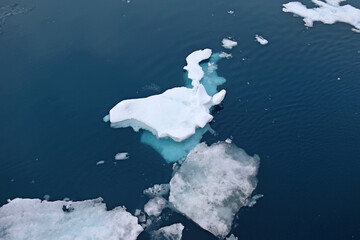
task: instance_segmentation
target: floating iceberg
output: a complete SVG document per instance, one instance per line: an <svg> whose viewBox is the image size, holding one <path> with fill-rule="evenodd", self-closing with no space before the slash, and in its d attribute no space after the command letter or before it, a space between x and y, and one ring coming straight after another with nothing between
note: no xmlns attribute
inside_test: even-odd
<svg viewBox="0 0 360 240"><path fill-rule="evenodd" d="M256 42L257 40L261 45L265 45L268 44L268 40L267 40L261 36L259 35L255 35Z"/></svg>
<svg viewBox="0 0 360 240"><path fill-rule="evenodd" d="M311 1L320 7L313 8L308 8L300 2L290 2L283 5L283 11L293 13L304 18L305 26L309 27L313 27L313 22L318 21L322 22L325 24L333 24L336 22L340 22L347 23L354 26L353 31L358 32L360 31L360 10L350 5L340 6L340 2L342 2L345 0L325 0L326 2L315 0Z"/></svg>
<svg viewBox="0 0 360 240"><path fill-rule="evenodd" d="M192 84L194 87L198 85L199 85L200 80L204 77L204 72L199 63L210 58L212 54L212 50L210 49L205 49L203 50L198 50L193 52L189 55L186 58L187 65L182 69L186 70L188 73L188 78L192 79Z"/></svg>
<svg viewBox="0 0 360 240"><path fill-rule="evenodd" d="M184 228L184 226L180 223L176 223L178 224L171 224L173 225L163 227L156 231L153 231L151 235L151 239L154 240L181 240L182 236L182 232Z"/></svg>
<svg viewBox="0 0 360 240"><path fill-rule="evenodd" d="M241 207L247 206L250 201L250 196L256 187L257 183L256 175L259 167L259 157L256 155L252 157L248 155L241 149L232 144L228 144L223 142L218 142L208 147L204 142L197 145L189 154L178 170L174 174L170 182L170 192L169 201L173 207L191 219L203 228L220 238L225 238L231 230L231 226L235 215Z"/></svg>
<svg viewBox="0 0 360 240"><path fill-rule="evenodd" d="M101 198L90 200L75 202L58 201L50 202L37 199L22 199L16 198L0 208L0 239L13 240L31 240L39 239L84 240L90 239L99 240L116 240L120 239L135 240L139 234L143 231L136 218L126 211L124 207L117 207L110 211L106 211L106 205L103 203Z"/></svg>
<svg viewBox="0 0 360 240"><path fill-rule="evenodd" d="M144 210L148 215L149 216L153 216L158 217L161 213L163 209L167 206L167 201L162 197L156 197L151 199L145 204L144 209Z"/></svg>
<svg viewBox="0 0 360 240"><path fill-rule="evenodd" d="M231 49L236 46L237 46L238 43L235 41L231 40L227 38L224 38L222 41L222 46L227 49Z"/></svg>

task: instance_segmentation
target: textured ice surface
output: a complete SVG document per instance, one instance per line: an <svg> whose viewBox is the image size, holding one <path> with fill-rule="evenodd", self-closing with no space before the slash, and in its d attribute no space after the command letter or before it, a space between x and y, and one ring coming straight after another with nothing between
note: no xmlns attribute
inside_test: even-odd
<svg viewBox="0 0 360 240"><path fill-rule="evenodd" d="M211 57L212 51L211 49L205 49L203 50L198 50L193 52L189 55L186 58L187 65L183 68L188 72L188 78L192 80L192 84L194 87L198 85L204 74L203 70L199 64L203 61L208 59Z"/></svg>
<svg viewBox="0 0 360 240"><path fill-rule="evenodd" d="M315 8L308 8L300 2L290 2L283 5L283 12L290 12L302 17L305 23L305 26L311 27L313 26L313 22L318 21L322 22L325 24L333 24L336 22L340 22L347 23L355 27L352 29L356 32L360 31L360 10L350 5L340 6L340 2L343 2L343 0L327 0L325 1L313 0L311 1L319 6Z"/></svg>
<svg viewBox="0 0 360 240"><path fill-rule="evenodd" d="M153 231L151 235L151 239L156 240L180 240L182 237L182 232L184 228L184 226L180 223L176 223L178 224L171 224L173 225L163 227L156 231Z"/></svg>
<svg viewBox="0 0 360 240"><path fill-rule="evenodd" d="M257 40L261 45L265 45L268 44L268 40L267 40L261 36L259 35L255 35L256 42Z"/></svg>
<svg viewBox="0 0 360 240"><path fill-rule="evenodd" d="M170 188L169 184L155 184L154 186L144 190L143 193L151 197L162 196L167 195L169 192Z"/></svg>
<svg viewBox="0 0 360 240"><path fill-rule="evenodd" d="M232 222L235 215L242 206L247 206L251 195L257 184L256 176L259 165L259 157L256 155L252 157L246 154L246 152L232 144L220 142L209 146L204 143L197 145L189 154L181 166L175 173L170 182L170 193L169 200L172 205L179 211L208 231L220 238L225 238L231 229Z"/></svg>
<svg viewBox="0 0 360 240"><path fill-rule="evenodd" d="M156 217L160 215L162 211L167 205L167 201L162 197L156 197L151 199L145 204L144 209L144 211L150 216L154 216Z"/></svg>
<svg viewBox="0 0 360 240"><path fill-rule="evenodd" d="M54 201L55 202L42 201L39 199L22 199L16 198L0 208L0 239L13 240L34 240L47 239L70 240L76 239L81 240L95 239L101 240L105 239L110 240L114 240L125 239L130 240L135 239L143 230L139 224L137 218L133 216L122 207L118 207L110 211L106 211L106 205L103 203L101 198L90 200L76 202Z"/></svg>
<svg viewBox="0 0 360 240"><path fill-rule="evenodd" d="M129 156L130 158L129 153L125 152L121 153L117 153L114 158L116 159L114 160L124 160L129 158Z"/></svg>
<svg viewBox="0 0 360 240"><path fill-rule="evenodd" d="M237 42L229 39L228 38L224 38L222 41L222 46L227 49L231 49L236 46L237 46Z"/></svg>

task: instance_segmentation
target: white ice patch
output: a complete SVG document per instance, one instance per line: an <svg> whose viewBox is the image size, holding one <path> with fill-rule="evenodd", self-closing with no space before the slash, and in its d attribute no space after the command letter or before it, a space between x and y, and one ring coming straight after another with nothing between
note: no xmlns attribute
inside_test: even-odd
<svg viewBox="0 0 360 240"><path fill-rule="evenodd" d="M150 197L163 196L168 194L170 189L170 185L168 184L155 184L154 186L144 190L143 193L149 196Z"/></svg>
<svg viewBox="0 0 360 240"><path fill-rule="evenodd" d="M267 40L261 36L259 35L255 35L256 42L257 40L261 45L265 45L268 44L268 40Z"/></svg>
<svg viewBox="0 0 360 240"><path fill-rule="evenodd" d="M347 23L354 26L353 31L358 32L360 31L360 10L348 4L343 6L339 5L342 0L325 0L325 2L317 0L313 0L311 1L320 7L313 8L308 8L300 2L290 2L283 5L283 12L290 12L302 17L306 27L313 27L313 22L318 21L322 22L325 24L333 24L336 22L340 22Z"/></svg>
<svg viewBox="0 0 360 240"><path fill-rule="evenodd" d="M118 240L120 239L135 240L139 234L143 231L136 218L126 211L124 207L117 207L110 211L107 211L106 207L101 198L90 200L76 202L54 201L55 202L42 201L39 199L22 199L16 198L0 208L0 239L13 240L57 239L66 240L74 240L72 239L83 240L91 239L98 240Z"/></svg>
<svg viewBox="0 0 360 240"><path fill-rule="evenodd" d="M153 231L151 235L151 239L154 240L181 240L182 236L182 232L184 228L184 226L180 223L176 223L178 224L171 224L173 225L163 227L156 231Z"/></svg>
<svg viewBox="0 0 360 240"><path fill-rule="evenodd" d="M144 210L148 215L149 216L153 216L158 217L161 213L163 209L167 206L167 202L164 198L160 197L156 197L151 199L145 204L144 209Z"/></svg>
<svg viewBox="0 0 360 240"><path fill-rule="evenodd" d="M123 153L117 153L114 158L116 159L114 160L125 160L129 158L130 157L129 153L125 152L121 152Z"/></svg>
<svg viewBox="0 0 360 240"><path fill-rule="evenodd" d="M238 240L237 236L236 238L232 233L230 236L225 239L228 240Z"/></svg>
<svg viewBox="0 0 360 240"><path fill-rule="evenodd" d="M208 110L213 106L219 104L225 95L225 91L220 91L217 96L211 97L208 95L203 85L199 84L198 86L193 88L177 87L170 89L161 94L155 95L146 98L123 100L110 110L110 120L113 127L127 127L131 126L136 132L141 128L149 131L159 138L169 137L178 142L182 141L193 135L198 127L203 128L208 122L212 121L213 117Z"/></svg>
<svg viewBox="0 0 360 240"><path fill-rule="evenodd" d="M222 46L227 49L231 49L236 46L237 46L238 43L235 41L231 40L227 38L224 38L222 41Z"/></svg>
<svg viewBox="0 0 360 240"><path fill-rule="evenodd" d="M96 165L101 165L105 163L105 161L101 160L97 162Z"/></svg>
<svg viewBox="0 0 360 240"><path fill-rule="evenodd" d="M189 55L186 58L187 65L182 69L186 70L188 73L188 78L192 80L192 84L194 87L198 85L199 85L200 80L204 77L204 72L199 63L210 58L212 54L212 50L210 49L205 49L203 50L198 50L193 52Z"/></svg>
<svg viewBox="0 0 360 240"><path fill-rule="evenodd" d="M220 238L225 238L230 231L233 219L235 215L242 206L248 206L249 199L257 184L256 176L259 165L259 158L256 154L254 157L247 155L245 151L232 144L228 144L223 142L219 142L208 147L205 143L198 144L189 154L181 166L175 173L170 182L170 191L169 202L179 211L208 231Z"/></svg>
<svg viewBox="0 0 360 240"><path fill-rule="evenodd" d="M227 53L225 52L221 52L219 55L220 58L224 58L228 59L232 57L232 54Z"/></svg>

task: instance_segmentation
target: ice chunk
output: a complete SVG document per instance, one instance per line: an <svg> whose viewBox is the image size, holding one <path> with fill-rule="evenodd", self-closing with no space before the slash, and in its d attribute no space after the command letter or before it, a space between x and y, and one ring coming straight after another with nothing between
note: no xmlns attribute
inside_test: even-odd
<svg viewBox="0 0 360 240"><path fill-rule="evenodd" d="M222 102L225 97L226 93L226 90L222 89L224 90L222 90L214 95L212 99L213 105L218 105Z"/></svg>
<svg viewBox="0 0 360 240"><path fill-rule="evenodd" d="M201 62L211 57L212 51L211 49L205 49L203 50L198 50L193 52L189 55L186 58L187 65L182 69L186 70L188 73L188 78L192 80L192 84L194 87L198 85L204 74L203 70L199 64Z"/></svg>
<svg viewBox="0 0 360 240"><path fill-rule="evenodd" d="M184 226L180 223L176 223L178 224L171 224L173 225L163 227L156 231L153 231L151 235L151 239L156 240L181 240L182 236L182 232L184 228Z"/></svg>
<svg viewBox="0 0 360 240"><path fill-rule="evenodd" d="M228 138L225 140L226 143L231 144L232 143L232 139Z"/></svg>
<svg viewBox="0 0 360 240"><path fill-rule="evenodd" d="M143 193L151 197L162 196L167 195L169 192L170 188L169 184L155 184L154 186L144 190Z"/></svg>
<svg viewBox="0 0 360 240"><path fill-rule="evenodd" d="M164 198L160 197L156 197L151 199L145 204L144 209L144 211L150 216L154 216L156 217L160 215L162 211L166 206L167 205L167 201Z"/></svg>
<svg viewBox="0 0 360 240"><path fill-rule="evenodd" d="M12 240L55 239L70 240L75 239L79 240L94 239L102 240L135 239L143 230L136 218L126 211L124 207L117 207L110 211L106 211L106 205L103 203L101 198L90 200L76 202L54 201L55 202L42 201L39 199L22 199L16 198L0 208L0 239Z"/></svg>
<svg viewBox="0 0 360 240"><path fill-rule="evenodd" d="M238 240L237 236L236 238L232 233L230 236L225 239L228 240Z"/></svg>
<svg viewBox="0 0 360 240"><path fill-rule="evenodd" d="M227 53L225 52L221 52L219 55L219 57L228 59L232 57L232 54Z"/></svg>
<svg viewBox="0 0 360 240"><path fill-rule="evenodd" d="M101 165L105 163L103 160L101 160L97 162L96 165Z"/></svg>
<svg viewBox="0 0 360 240"><path fill-rule="evenodd" d="M290 12L302 17L306 27L313 27L313 22L318 21L322 22L325 24L333 24L336 22L340 22L347 23L355 27L353 29L355 32L360 31L360 10L348 4L343 6L339 5L342 0L327 0L323 1L317 0L313 0L311 1L320 7L313 8L308 8L300 2L290 2L283 5L283 12Z"/></svg>
<svg viewBox="0 0 360 240"><path fill-rule="evenodd" d="M125 152L121 152L123 153L117 153L115 156L115 160L124 160L129 158L129 156L130 158L129 153Z"/></svg>
<svg viewBox="0 0 360 240"><path fill-rule="evenodd" d="M223 38L225 39L222 39L222 46L227 49L231 49L236 46L237 46L238 43L235 41L231 40L227 38Z"/></svg>
<svg viewBox="0 0 360 240"><path fill-rule="evenodd" d="M255 35L256 42L257 40L261 45L265 45L268 44L268 40L267 40L261 36L259 35Z"/></svg>
<svg viewBox="0 0 360 240"><path fill-rule="evenodd" d="M237 147L233 144L228 144L223 142L219 142L209 146L204 143L197 145L189 154L181 166L175 173L170 182L170 191L169 202L179 211L208 231L220 238L225 238L230 231L233 219L235 215L242 206L246 206L252 193L256 187L257 183L256 175L259 165L259 157L256 155L252 157L247 155L245 151Z"/></svg>
<svg viewBox="0 0 360 240"><path fill-rule="evenodd" d="M159 138L169 137L178 142L182 141L194 134L197 127L203 128L209 122L214 118L208 111L214 105L212 98L207 93L203 85L199 85L191 89L184 87L178 87L170 89L161 94L151 96L146 98L123 100L110 110L110 120L113 124L112 127L126 127L131 126L136 132L141 128L150 131Z"/></svg>

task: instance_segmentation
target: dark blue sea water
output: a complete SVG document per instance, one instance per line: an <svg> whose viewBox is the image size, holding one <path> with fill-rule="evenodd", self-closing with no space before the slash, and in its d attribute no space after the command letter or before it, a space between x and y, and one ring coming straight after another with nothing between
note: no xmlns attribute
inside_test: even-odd
<svg viewBox="0 0 360 240"><path fill-rule="evenodd" d="M228 36L238 41L238 46L232 50L233 59L219 61L218 74L228 80L222 87L228 91L220 111L214 114L214 120L211 125L218 135L206 134L203 139L209 144L232 136L235 144L251 154L258 154L261 159L256 193L265 194L254 207L241 209L232 232L242 240L251 239L360 239L360 34L352 32L347 24L326 25L316 22L313 28L306 29L301 19L281 11L284 0L225 1L205 0L192 1L136 0L75 1L21 0L17 1L1 0L0 7L20 8L20 13L0 18L0 205L15 197L41 198L48 193L52 201L68 197L75 201L103 197L109 209L124 204L131 213L149 200L142 194L142 190L157 183L169 183L173 167L150 147L140 143L140 134L130 129L112 129L102 119L115 104L124 99L148 96L176 86L184 86L183 69L186 56L193 51L209 47L215 52L221 51L221 39ZM185 226L183 239L216 239L212 235L178 214L172 213L164 225L181 220ZM119 152L130 152L130 159L115 163L114 155ZM269 40L269 44L263 47L253 40L256 33ZM355 6L360 7L359 1L347 1ZM227 10L235 10L235 15L228 14ZM106 161L103 165L95 165L100 160ZM139 238L148 239L144 232Z"/></svg>

